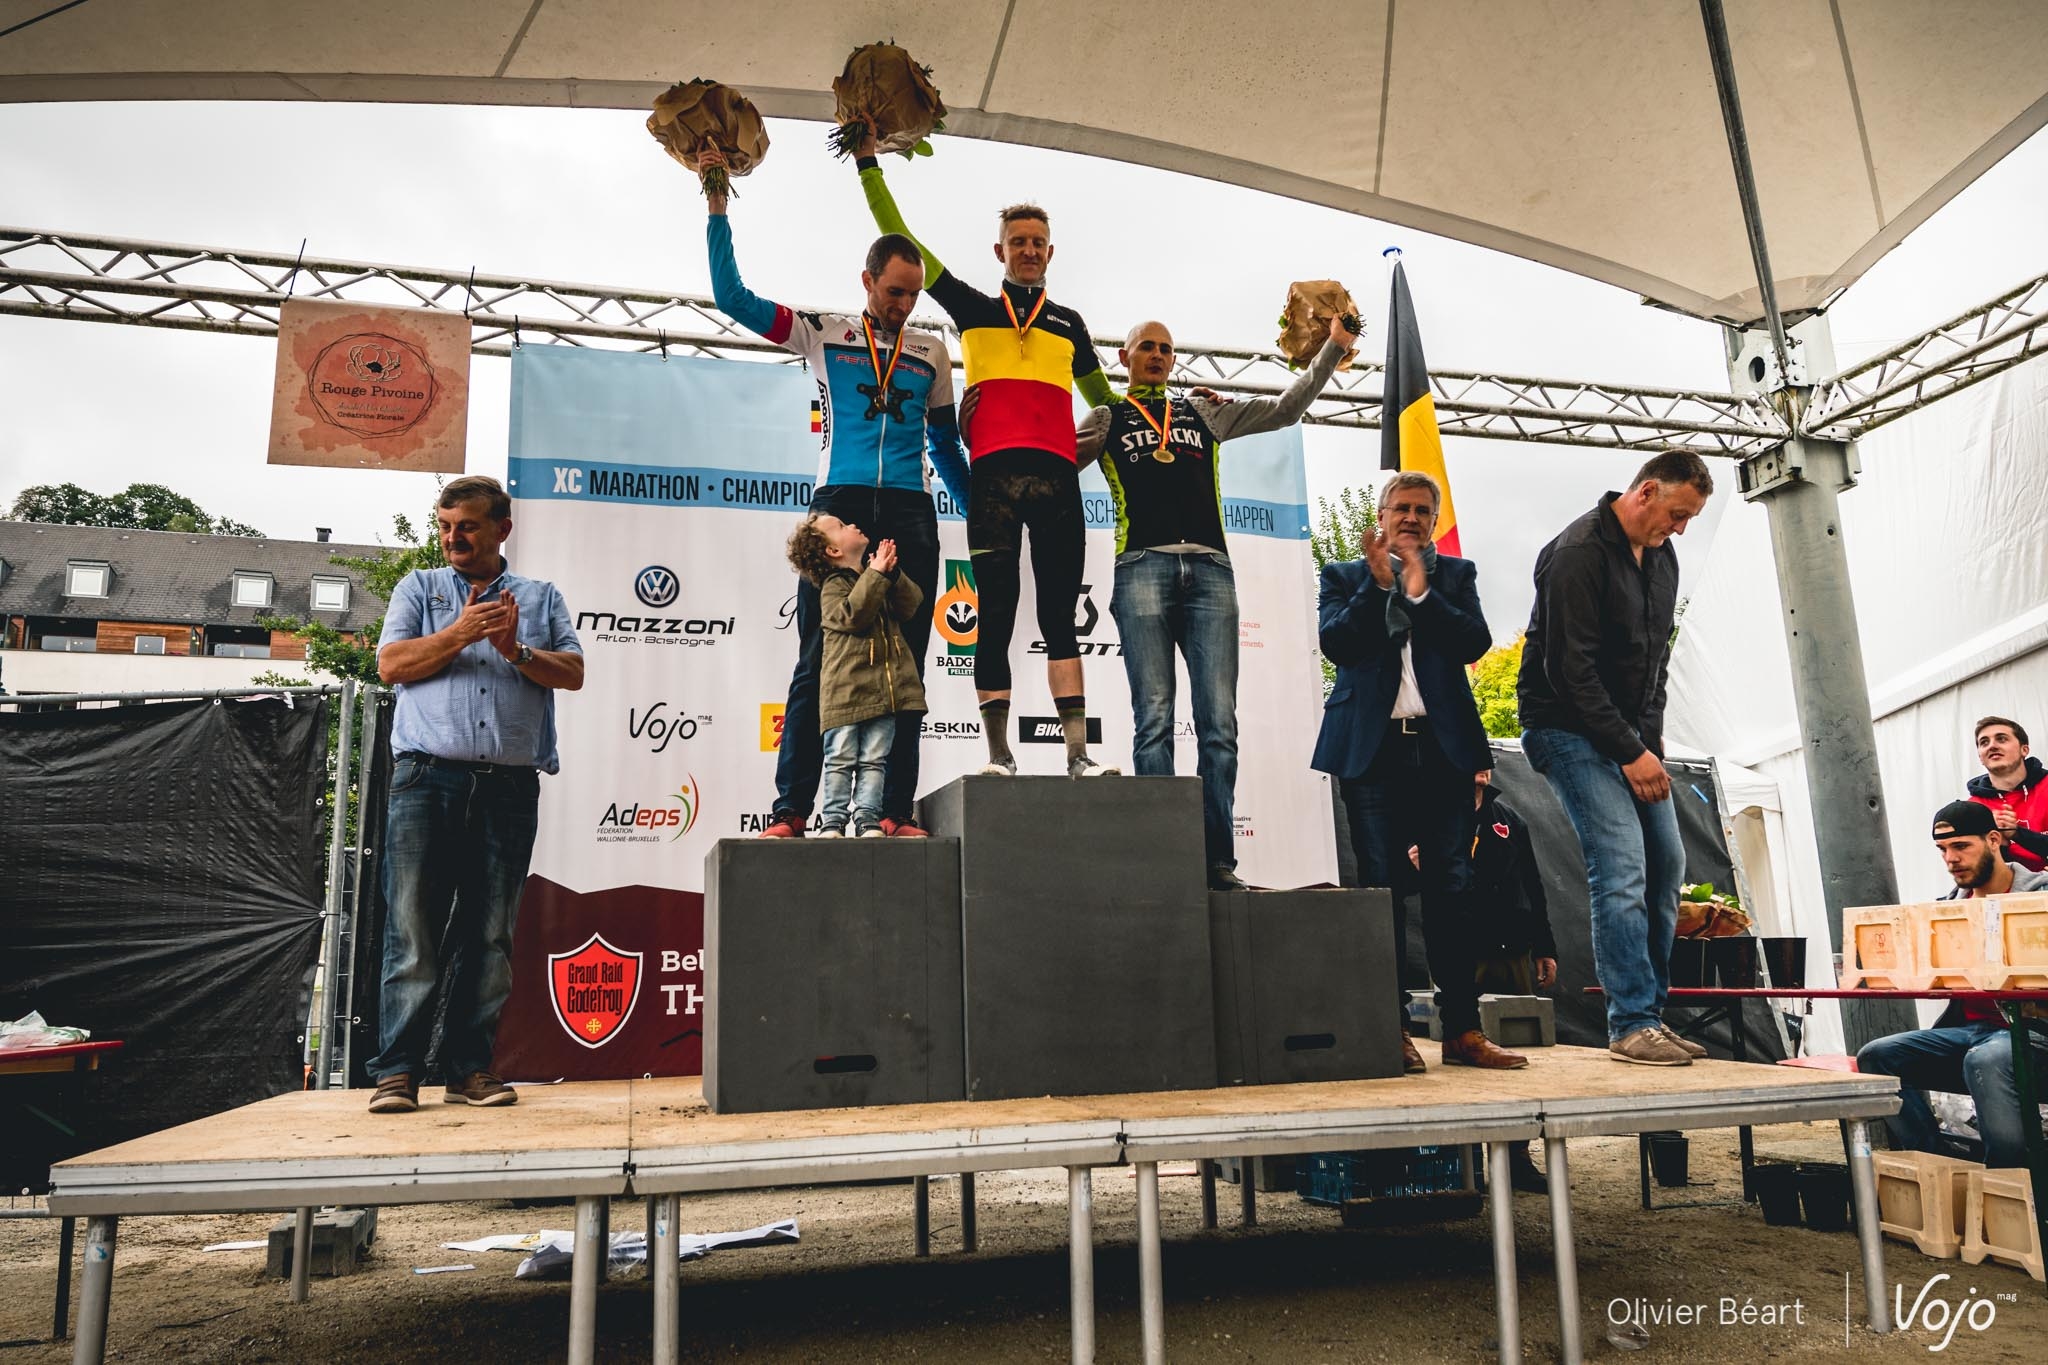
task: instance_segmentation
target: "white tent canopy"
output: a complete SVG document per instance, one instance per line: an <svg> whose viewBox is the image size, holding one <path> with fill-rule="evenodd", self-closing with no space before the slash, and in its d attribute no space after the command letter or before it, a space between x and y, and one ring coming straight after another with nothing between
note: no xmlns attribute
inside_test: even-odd
<svg viewBox="0 0 2048 1365"><path fill-rule="evenodd" d="M1761 314L1699 10L1680 0L1269 0L1254 7L1211 0L1128 15L1090 0L784 0L758 7L700 0L444 0L364 19L315 13L292 0L219 0L199 6L0 0L0 101L218 99L530 104L643 108L671 81L704 75L744 88L767 115L829 119L831 81L853 46L891 36L932 67L951 108L948 132L1118 158L1258 188L1493 247L1618 285L1685 312L1746 323ZM1727 20L1781 308L1791 313L1823 304L1968 183L2048 120L2048 9L2035 0L1728 0ZM370 160L398 149L332 147L308 154Z"/></svg>

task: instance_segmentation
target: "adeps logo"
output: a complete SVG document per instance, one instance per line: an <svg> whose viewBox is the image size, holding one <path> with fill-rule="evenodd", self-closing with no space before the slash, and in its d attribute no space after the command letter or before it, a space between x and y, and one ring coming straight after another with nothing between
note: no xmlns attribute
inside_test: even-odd
<svg viewBox="0 0 2048 1365"><path fill-rule="evenodd" d="M972 674L978 631L978 593L971 562L967 560L946 560L943 590L934 604L933 624L944 645L940 660L950 676L968 676Z"/></svg>
<svg viewBox="0 0 2048 1365"><path fill-rule="evenodd" d="M701 786L692 774L671 794L662 802L609 803L595 830L598 843L648 843L661 841L659 832L670 831L669 842L679 839L694 827L702 808Z"/></svg>

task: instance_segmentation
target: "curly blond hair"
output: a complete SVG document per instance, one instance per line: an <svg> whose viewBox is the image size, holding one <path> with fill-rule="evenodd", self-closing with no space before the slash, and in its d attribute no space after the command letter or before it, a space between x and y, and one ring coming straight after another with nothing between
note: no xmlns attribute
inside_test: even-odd
<svg viewBox="0 0 2048 1365"><path fill-rule="evenodd" d="M816 515L805 517L792 532L787 543L787 557L792 568L802 577L814 584L819 584L834 566L829 556L830 546L817 524Z"/></svg>

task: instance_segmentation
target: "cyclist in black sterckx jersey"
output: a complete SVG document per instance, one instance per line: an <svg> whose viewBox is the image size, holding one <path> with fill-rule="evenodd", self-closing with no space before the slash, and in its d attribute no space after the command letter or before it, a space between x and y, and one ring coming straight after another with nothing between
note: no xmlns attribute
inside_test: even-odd
<svg viewBox="0 0 2048 1365"><path fill-rule="evenodd" d="M1048 679L1065 738L1070 777L1115 774L1087 755L1083 670L1073 616L1081 593L1085 521L1079 490L1071 396L1076 388L1096 407L1113 398L1081 316L1049 299L1044 275L1053 253L1045 210L1024 203L1003 210L995 253L1006 269L998 295L986 295L958 280L922 242L926 290L960 327L967 386L979 405L968 437L970 465L968 536L979 600L974 673L990 755L983 773L1014 774L1018 767L1007 740L1011 687L1008 646L1018 604L1023 531L1029 531L1039 625L1047 649ZM857 160L870 208L884 231L909 234L884 180L870 139Z"/></svg>
<svg viewBox="0 0 2048 1365"><path fill-rule="evenodd" d="M1356 337L1333 318L1325 345L1283 395L1224 404L1198 391L1175 396L1166 390L1176 361L1172 336L1163 324L1152 320L1133 327L1120 354L1131 383L1121 400L1091 409L1076 433L1078 461L1084 466L1100 459L1116 516L1115 586L1110 609L1117 625L1134 708L1133 766L1138 775L1174 775L1175 652L1185 661L1197 744L1197 772L1203 787L1206 860L1212 890L1245 889L1234 868L1234 795L1237 766L1236 698L1239 657L1239 619L1234 575L1225 539L1220 467L1223 444L1237 437L1279 429L1300 421Z"/></svg>

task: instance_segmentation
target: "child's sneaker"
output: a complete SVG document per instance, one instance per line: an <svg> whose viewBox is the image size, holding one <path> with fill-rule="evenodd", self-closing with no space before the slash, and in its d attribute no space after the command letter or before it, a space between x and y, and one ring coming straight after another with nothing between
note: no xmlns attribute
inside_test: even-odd
<svg viewBox="0 0 2048 1365"><path fill-rule="evenodd" d="M835 839L844 837L844 831L838 827L821 826L810 837L825 839Z"/></svg>
<svg viewBox="0 0 2048 1365"><path fill-rule="evenodd" d="M1068 760L1067 770L1070 778L1076 778L1121 775L1118 767L1101 765L1086 755L1076 755Z"/></svg>
<svg viewBox="0 0 2048 1365"><path fill-rule="evenodd" d="M1000 760L992 760L984 764L977 772L981 775L1016 776L1018 771L1017 764L1014 758Z"/></svg>
<svg viewBox="0 0 2048 1365"><path fill-rule="evenodd" d="M866 838L884 838L888 835L879 825L875 825L860 829L857 837Z"/></svg>

